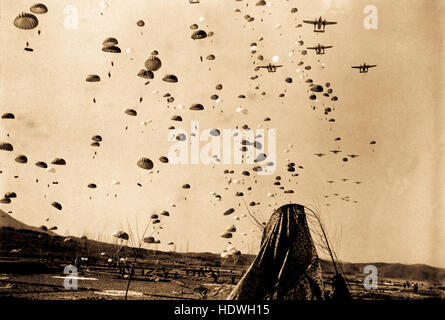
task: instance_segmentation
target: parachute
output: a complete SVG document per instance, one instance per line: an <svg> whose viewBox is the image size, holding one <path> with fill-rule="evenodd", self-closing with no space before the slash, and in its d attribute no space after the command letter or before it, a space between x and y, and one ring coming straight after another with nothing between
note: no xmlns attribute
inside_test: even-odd
<svg viewBox="0 0 445 320"><path fill-rule="evenodd" d="M38 24L38 20L36 16L32 14L28 13L23 13L23 12L17 16L14 20L14 25L18 28L26 30L35 28Z"/></svg>
<svg viewBox="0 0 445 320"><path fill-rule="evenodd" d="M227 210L223 213L224 216L229 215L235 212L235 209L233 208L231 208Z"/></svg>
<svg viewBox="0 0 445 320"><path fill-rule="evenodd" d="M66 161L62 158L55 158L52 162L51 160L51 164L58 165L66 165Z"/></svg>
<svg viewBox="0 0 445 320"><path fill-rule="evenodd" d="M150 218L153 219L158 219L159 218L157 214L152 214Z"/></svg>
<svg viewBox="0 0 445 320"><path fill-rule="evenodd" d="M320 262L306 219L304 207L294 204L290 204L281 207L273 213L263 232L260 251L255 259L241 280L226 299L231 300L261 300L265 299L280 300L307 300L316 299L321 301L324 297L322 275Z"/></svg>
<svg viewBox="0 0 445 320"><path fill-rule="evenodd" d="M227 228L227 232L231 232L230 233L238 231L237 230L236 228L233 224L228 230Z"/></svg>
<svg viewBox="0 0 445 320"><path fill-rule="evenodd" d="M120 239L125 240L129 240L129 236L126 232L122 231L117 231L112 234L112 236L117 238Z"/></svg>
<svg viewBox="0 0 445 320"><path fill-rule="evenodd" d="M88 75L86 78L86 81L89 82L99 82L101 80L100 77L100 76L94 74L90 74L92 75Z"/></svg>
<svg viewBox="0 0 445 320"><path fill-rule="evenodd" d="M182 117L178 115L175 115L171 117L171 120L176 121L182 121Z"/></svg>
<svg viewBox="0 0 445 320"><path fill-rule="evenodd" d="M44 14L48 12L48 11L47 7L44 4L38 3L31 6L30 11L36 14Z"/></svg>
<svg viewBox="0 0 445 320"><path fill-rule="evenodd" d="M126 109L125 112L125 114L132 116L136 116L137 114L137 112L133 109Z"/></svg>
<svg viewBox="0 0 445 320"><path fill-rule="evenodd" d="M10 113L4 113L1 118L4 119L15 119L15 118L14 114Z"/></svg>
<svg viewBox="0 0 445 320"><path fill-rule="evenodd" d="M137 20L137 26L141 27L145 26L145 22L143 20L139 20L138 22Z"/></svg>
<svg viewBox="0 0 445 320"><path fill-rule="evenodd" d="M215 55L211 54L207 56L206 59L211 61L214 60L215 60Z"/></svg>
<svg viewBox="0 0 445 320"><path fill-rule="evenodd" d="M4 142L0 142L0 150L9 151L13 151L13 146L9 143Z"/></svg>
<svg viewBox="0 0 445 320"><path fill-rule="evenodd" d="M142 240L146 243L149 244L155 243L155 238L153 237L146 237Z"/></svg>
<svg viewBox="0 0 445 320"><path fill-rule="evenodd" d="M316 92L323 92L323 87L320 85L315 85L311 87L311 91Z"/></svg>
<svg viewBox="0 0 445 320"><path fill-rule="evenodd" d="M228 232L225 232L221 234L222 239L223 238L228 238L226 239L231 238L232 238L232 233Z"/></svg>
<svg viewBox="0 0 445 320"><path fill-rule="evenodd" d="M46 163L42 161L39 161L35 163L36 166L41 168L45 168L46 169L48 167Z"/></svg>
<svg viewBox="0 0 445 320"><path fill-rule="evenodd" d="M91 139L97 142L101 142L102 141L102 137L100 135L96 135L91 138Z"/></svg>
<svg viewBox="0 0 445 320"><path fill-rule="evenodd" d="M95 141L91 143L90 146L95 147L100 147L100 143L96 141Z"/></svg>
<svg viewBox="0 0 445 320"><path fill-rule="evenodd" d="M138 72L137 76L138 76L145 79L153 79L154 77L154 75L152 71L144 69L142 69Z"/></svg>
<svg viewBox="0 0 445 320"><path fill-rule="evenodd" d="M265 0L259 0L258 2L257 0L256 6L265 6L267 4Z"/></svg>
<svg viewBox="0 0 445 320"><path fill-rule="evenodd" d="M103 42L104 43L102 43L104 47L106 47L113 46L118 44L118 40L112 37L108 37L110 38L106 38Z"/></svg>
<svg viewBox="0 0 445 320"><path fill-rule="evenodd" d="M8 204L12 202L11 201L10 198L6 197L5 197L1 199L0 198L0 203L4 204Z"/></svg>
<svg viewBox="0 0 445 320"><path fill-rule="evenodd" d="M169 212L164 210L164 212L163 210L160 214L165 216L169 216L170 215Z"/></svg>
<svg viewBox="0 0 445 320"><path fill-rule="evenodd" d="M57 202L53 202L51 205L55 208L59 210L62 210L62 206L61 204Z"/></svg>
<svg viewBox="0 0 445 320"><path fill-rule="evenodd" d="M189 110L198 111L204 110L204 106L201 104L193 104L189 109Z"/></svg>
<svg viewBox="0 0 445 320"><path fill-rule="evenodd" d="M193 40L202 39L206 38L207 37L207 33L205 31L201 30L196 30L198 31L194 31L191 37Z"/></svg>
<svg viewBox="0 0 445 320"><path fill-rule="evenodd" d="M184 189L190 189L190 185L189 184L185 184L181 187Z"/></svg>
<svg viewBox="0 0 445 320"><path fill-rule="evenodd" d="M149 170L153 168L154 164L153 163L150 159L143 157L139 160L138 159L137 166L138 166L143 169Z"/></svg>
<svg viewBox="0 0 445 320"><path fill-rule="evenodd" d="M163 163L168 163L168 161L169 161L167 157L163 156L162 156L158 159Z"/></svg>
<svg viewBox="0 0 445 320"><path fill-rule="evenodd" d="M156 71L160 68L162 64L160 59L158 57L154 56L150 56L145 62L145 66L147 70L152 71Z"/></svg>
<svg viewBox="0 0 445 320"><path fill-rule="evenodd" d="M112 53L121 53L121 49L119 47L112 45L110 46L104 46L102 49L103 52Z"/></svg>
<svg viewBox="0 0 445 320"><path fill-rule="evenodd" d="M178 81L178 80L177 76L176 76L172 74L168 74L163 77L163 81L173 83L177 83Z"/></svg>
<svg viewBox="0 0 445 320"><path fill-rule="evenodd" d="M15 160L16 162L25 164L25 162L26 164L28 160L26 156L24 155L20 155L16 157Z"/></svg>
<svg viewBox="0 0 445 320"><path fill-rule="evenodd" d="M89 183L91 184L88 184L88 188L97 188L97 185L93 183Z"/></svg>

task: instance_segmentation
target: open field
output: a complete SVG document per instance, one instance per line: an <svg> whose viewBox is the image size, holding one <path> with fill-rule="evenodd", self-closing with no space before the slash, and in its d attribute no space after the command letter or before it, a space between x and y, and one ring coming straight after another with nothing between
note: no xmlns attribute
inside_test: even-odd
<svg viewBox="0 0 445 320"><path fill-rule="evenodd" d="M34 230L17 230L10 228L0 228L0 297L14 297L43 300L86 299L124 299L131 268L123 268L123 263L119 264L116 255L122 246L78 238L71 237L71 242L65 242L63 237L54 234L38 232ZM230 259L223 259L218 255L210 253L179 253L142 249L134 265L134 270L129 289L128 299L146 299L150 300L171 299L225 299L235 285L240 279L254 257L250 255L241 255L237 261ZM443 285L445 270L422 265L411 266L396 264L375 263L380 273L378 290L366 290L363 285L364 276L363 269L366 264L345 263L344 267L349 287L354 298L368 300L444 299L445 295ZM74 263L76 257L89 258L83 261L78 260L77 290L68 290L64 287L65 281L64 267ZM326 292L332 290L330 279L333 275L332 264L322 260L322 266ZM134 249L124 248L128 267L134 260ZM413 283L418 283L418 293L414 292ZM403 286L407 280L411 283L411 287ZM113 262L107 262L111 256Z"/></svg>

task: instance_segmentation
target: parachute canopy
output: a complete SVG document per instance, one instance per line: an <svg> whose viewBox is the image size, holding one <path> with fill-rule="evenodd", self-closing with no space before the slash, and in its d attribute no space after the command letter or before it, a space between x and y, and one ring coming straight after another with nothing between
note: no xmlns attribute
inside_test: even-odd
<svg viewBox="0 0 445 320"><path fill-rule="evenodd" d="M142 69L138 72L137 76L138 76L145 79L153 79L154 77L154 75L152 71L144 69Z"/></svg>
<svg viewBox="0 0 445 320"><path fill-rule="evenodd" d="M62 210L62 206L61 204L57 202L53 202L51 205L55 208L59 210Z"/></svg>
<svg viewBox="0 0 445 320"><path fill-rule="evenodd" d="M178 81L178 80L177 76L176 76L172 74L168 74L163 77L163 81L173 83L177 83Z"/></svg>
<svg viewBox="0 0 445 320"><path fill-rule="evenodd" d="M13 151L13 147L10 143L4 142L0 142L0 150L9 151Z"/></svg>
<svg viewBox="0 0 445 320"><path fill-rule="evenodd" d="M48 11L47 7L44 4L38 3L31 6L30 11L36 14L43 14L48 12Z"/></svg>
<svg viewBox="0 0 445 320"><path fill-rule="evenodd" d="M100 77L100 76L93 74L91 74L87 76L86 79L87 82L99 82L101 80Z"/></svg>
<svg viewBox="0 0 445 320"><path fill-rule="evenodd" d="M126 232L122 231L117 231L113 233L112 236L117 238L120 239L125 240L129 240L129 236Z"/></svg>
<svg viewBox="0 0 445 320"><path fill-rule="evenodd" d="M207 37L207 33L205 31L201 30L198 30L193 32L191 38L194 40L199 39L203 39Z"/></svg>
<svg viewBox="0 0 445 320"><path fill-rule="evenodd" d="M52 162L51 160L51 164L58 165L66 165L66 161L62 158L55 158Z"/></svg>
<svg viewBox="0 0 445 320"><path fill-rule="evenodd" d="M143 157L139 160L138 160L137 164L140 168L148 170L152 169L154 165L152 161L150 159Z"/></svg>
<svg viewBox="0 0 445 320"><path fill-rule="evenodd" d="M204 110L204 106L201 104L193 104L189 109L189 110L198 111Z"/></svg>
<svg viewBox="0 0 445 320"><path fill-rule="evenodd" d="M20 155L16 157L15 160L16 162L21 163L27 163L28 160L26 156L24 155Z"/></svg>
<svg viewBox="0 0 445 320"><path fill-rule="evenodd" d="M116 45L118 44L118 40L116 38L110 37L108 38L107 38L102 42L104 43L102 43L104 47Z"/></svg>
<svg viewBox="0 0 445 320"><path fill-rule="evenodd" d="M38 24L38 20L36 16L32 14L28 13L20 13L14 20L14 25L18 28L26 30L35 28Z"/></svg>
<svg viewBox="0 0 445 320"><path fill-rule="evenodd" d="M1 118L4 119L15 119L15 118L14 114L10 113L4 113Z"/></svg>
<svg viewBox="0 0 445 320"><path fill-rule="evenodd" d="M280 300L323 300L324 294L321 267L316 250L306 219L304 207L296 204L290 204L281 207L273 213L264 229L259 253L247 271L227 299L232 300L261 300L265 299Z"/></svg>
<svg viewBox="0 0 445 320"><path fill-rule="evenodd" d="M152 71L156 71L160 68L162 64L160 59L158 57L151 55L145 62L145 66L147 70Z"/></svg>
<svg viewBox="0 0 445 320"><path fill-rule="evenodd" d="M48 167L46 163L42 161L37 161L35 164L37 167L44 168L46 169Z"/></svg>

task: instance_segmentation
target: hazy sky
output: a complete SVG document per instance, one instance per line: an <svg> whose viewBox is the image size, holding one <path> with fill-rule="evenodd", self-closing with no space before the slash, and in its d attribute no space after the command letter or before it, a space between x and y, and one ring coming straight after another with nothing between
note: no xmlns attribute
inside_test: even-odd
<svg viewBox="0 0 445 320"><path fill-rule="evenodd" d="M205 1L192 5L186 0L108 1L107 9L102 9L99 1L59 1L45 1L49 12L39 16L39 26L32 30L20 30L13 25L14 18L23 11L28 12L33 1L1 2L1 113L13 112L17 119L0 121L0 140L14 145L14 152L0 151L0 192L17 192L11 204L1 204L0 208L26 224L58 226L60 234L86 235L110 241L112 231L139 228L140 234L153 213L168 210L172 216L163 219L163 229L155 237L161 239L160 249L168 250L168 241L175 241L178 250L221 252L229 243L219 235L234 223L238 229L231 242L244 253L258 246L259 238L251 231L253 224L245 217L236 222L232 217L246 213L244 203L234 193L242 190L246 202L261 202L251 212L265 220L280 205L291 202L318 207L335 241L342 259L355 262L377 261L430 264L445 267L445 241L443 153L444 143L441 106L443 45L441 18L444 14L443 1L347 1L271 1L271 6L255 7L256 1ZM271 176L254 176L250 165L174 165L160 163L159 156L166 156L173 142L168 141L168 127L172 125L190 132L190 122L199 120L200 128L232 129L247 124L254 129L260 124L277 132L277 171ZM162 65L148 85L137 74L153 50L158 50ZM317 101L309 101L307 78L322 86L330 81L336 103L318 93ZM304 20L321 16L339 23L322 34L313 33L311 25L295 27ZM378 30L368 30L363 27L364 7L371 4L378 8ZM35 161L51 162L56 156L67 160L67 166L55 166L56 174L34 166ZM102 53L102 41L107 37L117 37L122 54ZM283 67L275 73L254 70L256 65L270 63L275 55ZM335 46L320 57L311 51L302 56L301 51L318 43ZM215 34L205 39L192 40L190 24ZM143 156L154 161L154 173L149 174L135 164ZM65 28L63 23L72 12L76 7L78 18L78 29ZM364 63L379 65L367 74L360 74L350 66ZM304 167L296 178L286 171L287 159ZM273 184L275 175L280 175L285 189L293 189L295 194L285 194ZM104 138L99 148L90 147L91 137L98 134ZM100 74L101 82L89 83L84 80L88 74ZM162 82L164 74L176 74L179 83ZM25 165L16 163L13 158L24 153L30 161ZM189 111L192 103L203 103L205 111ZM139 114L134 118L123 113L128 108L134 108ZM352 152L359 156L344 163L341 158ZM237 210L233 215L223 217L222 212L232 207ZM54 201L61 203L64 209L60 212L50 205ZM172 115L182 115L183 122L170 121ZM328 117L322 113L326 106L334 109ZM222 201L214 201L211 191L221 195ZM253 55L249 47L255 41L258 51ZM236 111L241 106L248 110L247 116ZM224 169L234 169L235 175L224 175ZM241 184L227 183L229 178L242 180ZM146 22L142 28L135 25L140 18ZM242 170L251 170L251 177L241 175ZM34 52L23 51L27 41ZM166 92L176 99L167 104ZM98 189L86 188L89 183L97 183ZM317 158L313 153L327 153L327 157ZM246 22L245 15L255 17L254 22ZM338 148L343 152L335 155L328 151ZM144 127L139 123L149 119L153 122ZM211 53L217 58L212 61L204 59ZM212 94L218 94L220 101L209 99ZM214 89L218 83L224 85L221 91ZM188 190L181 188L186 182L192 186ZM340 200L349 195L351 202ZM115 179L121 185L110 185Z"/></svg>

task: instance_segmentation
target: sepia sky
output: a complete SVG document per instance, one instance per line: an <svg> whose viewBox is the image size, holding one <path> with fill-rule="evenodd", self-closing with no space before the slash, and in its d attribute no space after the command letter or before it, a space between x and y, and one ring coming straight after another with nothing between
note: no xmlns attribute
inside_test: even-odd
<svg viewBox="0 0 445 320"><path fill-rule="evenodd" d="M152 214L168 210L171 216L163 219L163 229L153 235L162 242L158 249L169 250L168 242L175 241L177 250L221 252L230 244L219 235L234 223L238 230L230 242L243 252L251 253L258 248L259 238L250 219L233 220L233 216L247 213L244 203L234 193L243 191L246 203L261 202L250 211L264 221L280 205L291 202L319 208L341 259L353 262L377 262L424 263L445 268L445 238L443 152L444 140L442 124L443 27L440 20L444 13L443 1L360 0L326 1L271 1L271 6L255 6L256 1L220 1L204 0L192 6L187 0L129 1L108 0L108 8L102 9L99 1L59 1L45 1L49 13L38 15L39 26L32 30L20 30L13 25L14 18L23 11L28 12L33 1L1 2L1 69L0 113L13 112L17 119L0 121L0 140L13 144L14 152L0 151L0 192L17 192L11 204L0 204L0 209L29 225L58 226L58 233L112 241L111 233L120 230L142 233ZM167 156L173 142L168 141L169 125L185 129L189 134L191 121L199 121L200 128L234 129L245 125L277 129L277 171L271 176L253 176L252 165L161 164L158 157ZM153 50L158 50L162 65L148 85L137 74ZM324 86L328 81L339 100L334 102L318 93L316 102L309 99L307 79ZM311 25L296 27L304 19L312 20L321 16L339 24L326 27L326 34L315 34ZM363 27L364 7L371 4L378 8L378 29L369 31ZM117 37L122 54L102 53L102 41L107 37ZM53 166L57 172L51 173L34 165L36 161L50 162L57 157L65 158L67 166ZM301 51L318 43L335 46L320 57L312 51L302 56ZM277 72L255 71L255 65L271 63L274 56L279 56ZM215 34L205 39L192 40L190 24ZM63 24L72 11L69 4L77 9L78 29L68 29ZM149 174L135 164L143 156L154 161L154 172ZM349 67L365 63L379 65L364 75ZM288 160L302 166L296 178L286 171ZM282 177L282 185L296 193L286 194L272 183L277 175ZM104 138L99 148L90 147L91 137L98 134ZM88 74L99 74L101 82L89 83L84 80ZM19 153L28 156L28 164L19 164L13 160ZM177 75L178 83L163 82L162 77L167 74ZM187 108L194 103L204 104L204 111L191 111ZM123 113L129 107L139 114L134 118ZM55 200L64 207L60 212L50 205ZM341 161L347 154L360 154L358 158ZM236 210L231 216L222 216L223 212L232 207ZM212 191L222 196L222 201L213 201ZM166 103L166 92L175 98L174 103ZM253 55L249 47L255 41L258 51ZM173 115L181 115L183 122L169 120ZM322 112L327 106L335 109L327 116ZM209 99L213 93L221 97L219 102ZM237 112L238 107L247 108L248 115ZM241 180L241 184L227 183L229 178ZM242 176L242 170L251 170L251 177ZM137 20L145 20L145 27L136 26ZM224 169L235 170L233 175L223 174ZM343 150L337 156L328 151L335 149ZM254 21L246 22L245 15L255 17ZM34 52L25 52L26 41ZM97 184L97 189L86 188L89 183ZM218 83L224 85L221 91L214 89ZM217 58L212 61L204 58L211 54ZM147 126L141 126L141 121L152 120ZM319 159L314 153L326 153ZM340 200L347 195L351 201ZM188 182L190 189L181 188Z"/></svg>

